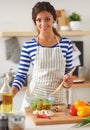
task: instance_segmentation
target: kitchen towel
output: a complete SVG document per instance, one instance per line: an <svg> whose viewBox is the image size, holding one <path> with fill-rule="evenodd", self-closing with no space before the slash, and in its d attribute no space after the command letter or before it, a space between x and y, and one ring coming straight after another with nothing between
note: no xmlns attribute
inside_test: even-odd
<svg viewBox="0 0 90 130"><path fill-rule="evenodd" d="M6 52L6 60L10 60L14 62L14 63L18 63L20 58L20 48L18 40L16 37L11 37L13 38L8 38L10 39L5 40Z"/></svg>
<svg viewBox="0 0 90 130"><path fill-rule="evenodd" d="M81 55L81 51L79 50L75 44L74 42L73 44L73 66L77 66L81 65L79 57Z"/></svg>

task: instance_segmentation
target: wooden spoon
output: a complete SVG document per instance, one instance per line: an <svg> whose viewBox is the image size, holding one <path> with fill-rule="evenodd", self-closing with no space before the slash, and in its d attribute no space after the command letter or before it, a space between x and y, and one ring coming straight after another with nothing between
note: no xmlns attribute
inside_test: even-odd
<svg viewBox="0 0 90 130"><path fill-rule="evenodd" d="M63 85L64 83L64 81L62 81L60 85L48 96L51 96L57 93ZM72 75L76 68L75 66L74 68L67 74Z"/></svg>

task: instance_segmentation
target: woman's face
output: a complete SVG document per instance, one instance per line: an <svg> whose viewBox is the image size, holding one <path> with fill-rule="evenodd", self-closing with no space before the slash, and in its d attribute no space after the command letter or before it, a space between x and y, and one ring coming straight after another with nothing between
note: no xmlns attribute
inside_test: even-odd
<svg viewBox="0 0 90 130"><path fill-rule="evenodd" d="M39 13L36 18L36 26L38 30L42 33L47 33L53 30L52 29L52 28L54 20L52 14L46 11L43 11Z"/></svg>

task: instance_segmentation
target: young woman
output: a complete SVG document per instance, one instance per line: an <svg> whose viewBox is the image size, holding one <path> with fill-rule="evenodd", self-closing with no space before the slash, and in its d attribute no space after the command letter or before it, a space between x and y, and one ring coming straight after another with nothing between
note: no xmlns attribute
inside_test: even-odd
<svg viewBox="0 0 90 130"><path fill-rule="evenodd" d="M56 20L57 16L56 17L56 12L53 6L48 2L38 2L32 9L32 18L35 24L38 31L38 35L34 38L24 44L22 48L19 66L17 74L13 82L12 89L13 96L18 92L23 85L24 83L31 63L33 67L32 79L28 88L26 92L24 100L24 107L27 102L26 97L30 98L31 95L36 95L42 97L46 97L58 87L62 80L63 78L64 82L64 87L69 88L67 87L71 87L72 83L73 83L72 76L68 75L72 68L72 41L64 37L61 37L58 33L53 27L53 25ZM65 91L63 87L59 92L54 95L55 99L55 103L58 103L58 101L61 101L60 97L65 99L65 94L63 97L63 95Z"/></svg>

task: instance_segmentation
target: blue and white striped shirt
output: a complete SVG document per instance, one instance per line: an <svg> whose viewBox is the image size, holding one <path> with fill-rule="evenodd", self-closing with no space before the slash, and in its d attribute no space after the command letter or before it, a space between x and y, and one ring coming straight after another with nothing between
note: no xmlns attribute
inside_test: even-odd
<svg viewBox="0 0 90 130"><path fill-rule="evenodd" d="M34 65L35 59L37 48L38 44L39 45L35 39L34 38L32 39L28 42L25 42L25 43L22 48L20 59L19 68L18 66L18 71L12 85L17 87L19 89L23 86L27 76L30 66L31 63L33 67ZM66 63L65 73L68 73L72 68L73 55L72 52L73 51L72 47L72 43L70 39L63 37L62 37L59 42L60 44L60 45L62 52L63 55ZM52 48L57 47L57 44L58 44L58 43L53 46L50 47L54 47Z"/></svg>

